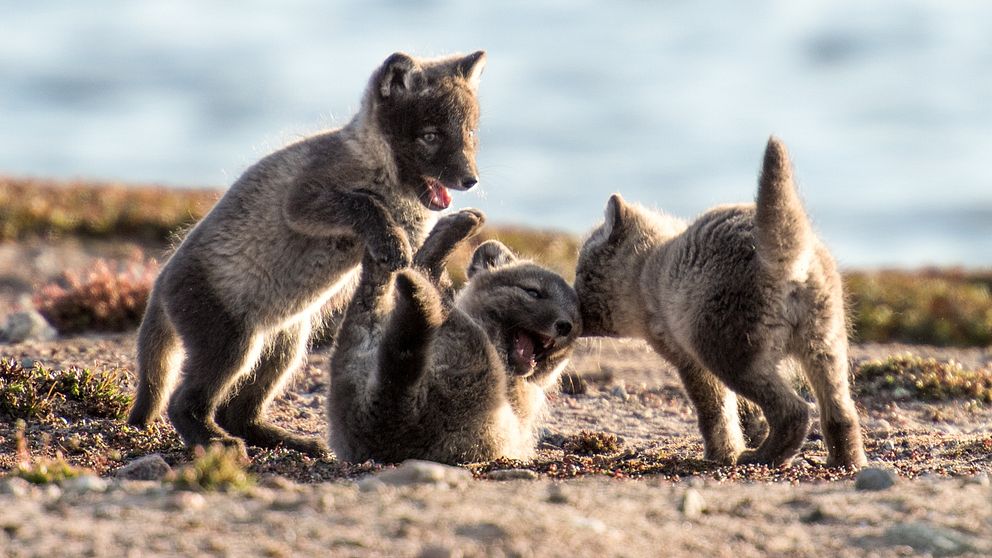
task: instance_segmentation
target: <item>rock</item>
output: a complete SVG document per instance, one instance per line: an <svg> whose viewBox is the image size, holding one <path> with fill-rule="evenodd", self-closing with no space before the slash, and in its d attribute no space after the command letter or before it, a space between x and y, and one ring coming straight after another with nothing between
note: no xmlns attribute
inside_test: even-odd
<svg viewBox="0 0 992 558"><path fill-rule="evenodd" d="M108 487L107 481L95 475L81 475L81 476L68 479L62 482L62 488L67 491L83 493L88 492L97 492L101 493L106 491Z"/></svg>
<svg viewBox="0 0 992 558"><path fill-rule="evenodd" d="M535 480L540 476L532 470L515 468L517 469L511 469L497 470L487 473L486 477L492 480L502 481L517 480Z"/></svg>
<svg viewBox="0 0 992 558"><path fill-rule="evenodd" d="M569 503L571 499L567 491L561 484L552 484L548 490L548 494L547 501L556 504L564 504Z"/></svg>
<svg viewBox="0 0 992 558"><path fill-rule="evenodd" d="M15 497L23 497L27 495L31 492L31 484L25 479L18 477L5 477L0 479L0 494L7 495L11 495Z"/></svg>
<svg viewBox="0 0 992 558"><path fill-rule="evenodd" d="M435 462L411 459L405 461L395 468L383 471L374 477L385 484L398 486L426 484L444 488L465 486L471 479L471 473L465 469L441 464Z"/></svg>
<svg viewBox="0 0 992 558"><path fill-rule="evenodd" d="M183 490L175 493L170 504L172 508L181 511L197 511L203 508L206 504L206 500L204 496L198 493Z"/></svg>
<svg viewBox="0 0 992 558"><path fill-rule="evenodd" d="M883 451L893 451L897 448L896 447L895 443L891 440L885 440L887 441L883 442L881 446L880 446Z"/></svg>
<svg viewBox="0 0 992 558"><path fill-rule="evenodd" d="M419 558L460 558L464 555L460 549L442 545L431 545L423 548L418 555Z"/></svg>
<svg viewBox="0 0 992 558"><path fill-rule="evenodd" d="M118 478L132 480L161 480L171 472L171 468L161 455L157 453L153 453L134 460L118 469L114 475Z"/></svg>
<svg viewBox="0 0 992 558"><path fill-rule="evenodd" d="M893 473L888 470L875 467L861 469L855 480L855 489L861 491L875 491L887 489L894 485L896 479Z"/></svg>
<svg viewBox="0 0 992 558"><path fill-rule="evenodd" d="M989 487L992 483L989 474L985 472L981 472L969 478L968 481L969 484L975 484L982 487Z"/></svg>
<svg viewBox="0 0 992 558"><path fill-rule="evenodd" d="M18 343L30 340L41 341L47 341L54 340L57 336L57 332L37 311L29 310L8 315L5 323L0 332L0 338L9 343Z"/></svg>
<svg viewBox="0 0 992 558"><path fill-rule="evenodd" d="M699 491L689 487L685 492L680 503L679 509L687 519L697 519L706 509L706 503Z"/></svg>
<svg viewBox="0 0 992 558"><path fill-rule="evenodd" d="M889 545L910 546L917 552L930 554L934 556L953 556L977 550L975 544L965 535L954 530L921 522L894 525L885 531L884 538Z"/></svg>
<svg viewBox="0 0 992 558"><path fill-rule="evenodd" d="M611 395L625 402L629 400L630 396L624 384L622 382L611 389Z"/></svg>
<svg viewBox="0 0 992 558"><path fill-rule="evenodd" d="M379 492L385 489L386 485L384 482L373 476L368 476L357 481L357 487L362 492Z"/></svg>

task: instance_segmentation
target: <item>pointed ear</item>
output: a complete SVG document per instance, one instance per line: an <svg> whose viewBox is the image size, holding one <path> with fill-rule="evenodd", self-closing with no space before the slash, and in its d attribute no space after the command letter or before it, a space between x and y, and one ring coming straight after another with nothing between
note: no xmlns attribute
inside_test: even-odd
<svg viewBox="0 0 992 558"><path fill-rule="evenodd" d="M629 208L619 193L614 193L609 200L605 210L605 215L604 230L607 238L612 240L618 236L628 218Z"/></svg>
<svg viewBox="0 0 992 558"><path fill-rule="evenodd" d="M386 59L380 68L378 81L380 97L385 98L408 91L413 87L415 74L417 70L417 64L413 58L403 52L396 52Z"/></svg>
<svg viewBox="0 0 992 558"><path fill-rule="evenodd" d="M465 78L469 85L473 90L477 91L482 72L486 64L486 52L480 50L457 61L456 66L458 73Z"/></svg>
<svg viewBox="0 0 992 558"><path fill-rule="evenodd" d="M483 243L475 250L470 263L467 269L467 276L470 280L477 274L482 271L491 271L516 261L516 256L505 245L498 241L494 240L490 240Z"/></svg>

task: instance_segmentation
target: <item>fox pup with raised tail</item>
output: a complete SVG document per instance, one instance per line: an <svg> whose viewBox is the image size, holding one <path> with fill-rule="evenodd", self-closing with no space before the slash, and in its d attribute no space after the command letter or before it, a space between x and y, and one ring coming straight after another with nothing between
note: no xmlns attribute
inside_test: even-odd
<svg viewBox="0 0 992 558"><path fill-rule="evenodd" d="M136 401L127 422L143 426L159 415L181 368L181 381L168 403L168 416L187 446L221 443L244 449L244 443L265 447L281 445L311 454L326 453L326 443L293 434L265 420L265 409L303 359L312 327L325 308L344 308L353 291L363 252L384 269L397 270L410 264L411 248L421 244L435 212L450 205L449 189L466 190L478 183L475 155L478 117L477 87L486 58L484 52L426 60L396 52L372 74L357 115L343 128L317 134L270 154L249 168L177 247L155 283L138 336L138 385Z"/></svg>
<svg viewBox="0 0 992 558"><path fill-rule="evenodd" d="M847 334L841 280L830 253L814 234L793 183L791 166L785 146L774 137L767 144L755 204L723 206L707 212L690 224L625 202L618 194L608 201L605 223L593 232L580 251L576 280L585 334L642 338L675 366L697 413L707 459L723 463L789 464L804 443L809 425L809 409L781 372L788 358L798 361L816 396L829 466L863 466L866 462L858 416L848 385ZM735 393L758 405L768 424L767 436L752 450L745 450Z"/></svg>
<svg viewBox="0 0 992 558"><path fill-rule="evenodd" d="M544 409L546 392L556 388L580 329L578 300L573 288L557 274L528 261L519 261L504 245L492 240L477 247L468 270L469 281L449 304L440 289L444 261L457 244L481 226L483 216L472 209L441 219L414 260L414 267L395 274L366 256L359 288L350 305L332 358L329 405L330 443L340 460L398 462L412 457L456 464L499 458L525 458L534 451L537 422Z"/></svg>

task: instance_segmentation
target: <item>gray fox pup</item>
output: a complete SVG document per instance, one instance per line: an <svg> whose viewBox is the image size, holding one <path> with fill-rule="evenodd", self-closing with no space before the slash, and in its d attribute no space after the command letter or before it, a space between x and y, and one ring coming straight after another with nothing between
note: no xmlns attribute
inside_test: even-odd
<svg viewBox="0 0 992 558"><path fill-rule="evenodd" d="M222 443L243 448L244 443L266 447L281 445L314 455L326 452L323 441L296 436L264 420L265 409L304 358L310 333L325 307L343 309L353 291L363 253L368 253L377 265L394 271L410 264L411 247L421 244L435 212L449 206L449 189L466 190L477 184L475 131L478 123L477 84L486 59L482 51L469 55L426 60L396 52L372 74L358 113L346 126L309 137L270 154L249 168L177 247L155 283L138 336L138 390L128 423L144 426L159 415L181 367L181 380L167 407L171 422L188 446Z"/></svg>
<svg viewBox="0 0 992 558"><path fill-rule="evenodd" d="M698 416L707 459L726 464L740 463L789 464L805 439L809 425L809 409L780 372L788 357L798 361L816 396L830 466L860 466L866 463L858 415L848 385L847 334L841 280L829 251L814 235L793 183L791 166L785 146L774 137L767 144L755 205L733 205L714 208L690 224L625 202L618 194L608 201L605 223L594 231L582 247L577 268L576 289L580 298L585 335L643 337L662 356L675 365ZM768 423L767 435L754 450L745 450L735 393L758 405Z"/></svg>
<svg viewBox="0 0 992 558"><path fill-rule="evenodd" d="M451 463L475 462L500 457L525 458L535 449L536 422L544 408L546 391L556 388L580 329L578 299L573 289L558 275L529 261L520 261L501 243L491 240L477 247L468 270L469 281L451 303L442 290L445 259L458 244L482 225L483 215L471 209L441 219L414 259L414 267L395 274L366 256L359 288L348 309L332 361L329 404L330 444L338 458L355 463L369 459L387 462L416 458Z"/></svg>

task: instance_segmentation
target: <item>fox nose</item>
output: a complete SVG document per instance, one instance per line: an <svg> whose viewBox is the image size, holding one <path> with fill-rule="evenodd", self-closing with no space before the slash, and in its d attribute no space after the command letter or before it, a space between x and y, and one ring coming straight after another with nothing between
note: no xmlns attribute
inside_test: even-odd
<svg viewBox="0 0 992 558"><path fill-rule="evenodd" d="M563 320L560 320L555 323L555 327L556 333L560 336L567 336L572 330L573 326L571 322Z"/></svg>
<svg viewBox="0 0 992 558"><path fill-rule="evenodd" d="M463 179L461 183L462 187L466 190L470 189L478 183L478 177L473 176Z"/></svg>

